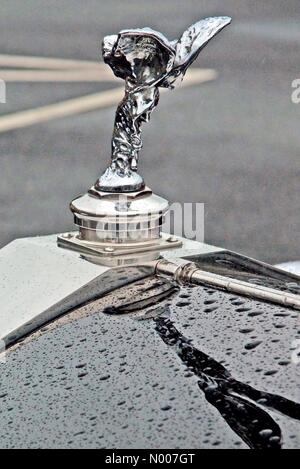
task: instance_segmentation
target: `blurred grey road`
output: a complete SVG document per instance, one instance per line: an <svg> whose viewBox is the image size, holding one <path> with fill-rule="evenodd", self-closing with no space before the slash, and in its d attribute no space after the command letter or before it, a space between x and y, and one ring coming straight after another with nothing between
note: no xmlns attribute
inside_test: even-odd
<svg viewBox="0 0 300 469"><path fill-rule="evenodd" d="M300 258L299 186L300 166L300 137L299 126L300 106L291 102L291 82L299 76L300 39L299 0L154 0L111 0L72 0L1 0L0 33L0 54L69 58L98 61L102 36L128 27L149 26L163 32L170 38L176 37L195 20L210 15L226 14L234 17L234 22L202 52L194 66L217 69L219 76L217 80L198 86L192 86L164 94L150 124L144 128L144 147L141 157L140 170L153 190L162 194L172 201L186 202L197 201L206 203L205 240L273 263ZM114 106L87 113L0 133L0 246L19 236L63 231L72 227L72 219L68 209L68 202L91 185L105 166L110 156L110 142L114 113ZM7 83L7 104L0 104L0 116L112 88L117 84L90 82L24 83Z"/></svg>

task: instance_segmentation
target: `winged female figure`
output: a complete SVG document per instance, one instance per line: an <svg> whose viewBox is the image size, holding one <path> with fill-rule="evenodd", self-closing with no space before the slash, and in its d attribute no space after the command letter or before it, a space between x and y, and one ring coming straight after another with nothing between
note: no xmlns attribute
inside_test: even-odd
<svg viewBox="0 0 300 469"><path fill-rule="evenodd" d="M181 82L188 68L194 61L200 52L212 38L231 22L231 17L213 17L204 19L194 24L187 29L178 40L170 41L162 34L149 28L123 30L117 35L106 36L103 41L102 48L103 59L112 69L116 76L125 80L125 94L117 108L112 139L112 147L111 164L97 181L94 188L98 191L107 192L134 192L143 190L145 186L143 178L137 173L137 166L139 153L142 147L141 131L142 123L149 121L153 109L157 106L159 99L159 88L166 88L173 89Z"/></svg>

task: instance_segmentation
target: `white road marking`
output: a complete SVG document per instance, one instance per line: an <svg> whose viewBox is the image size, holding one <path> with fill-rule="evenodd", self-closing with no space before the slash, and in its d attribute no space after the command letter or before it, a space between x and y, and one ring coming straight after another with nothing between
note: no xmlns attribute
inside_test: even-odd
<svg viewBox="0 0 300 469"><path fill-rule="evenodd" d="M69 69L80 69L95 68L103 70L107 67L104 63L84 60L77 60L67 59L53 58L30 56L24 56L12 55L0 54L0 66L9 67L23 68L38 69L54 69L58 70Z"/></svg>
<svg viewBox="0 0 300 469"><path fill-rule="evenodd" d="M102 63L83 61L37 57L31 57L0 55L0 65L8 67L36 68L45 69L47 70L0 70L0 77L6 81L19 82L86 82L115 81L116 79L112 73L106 65ZM111 106L119 102L122 98L124 91L123 86L101 92L63 101L56 103L19 112L14 113L0 117L0 133L1 133L56 119L87 112ZM211 69L198 69L194 68L189 70L182 84L183 87L207 82L215 79L217 75L215 71Z"/></svg>
<svg viewBox="0 0 300 469"><path fill-rule="evenodd" d="M40 123L60 118L87 112L106 107L108 107L121 100L123 92L123 87L114 89L72 99L49 105L44 106L29 110L19 112L0 118L0 133L6 132L14 129L21 128Z"/></svg>
<svg viewBox="0 0 300 469"><path fill-rule="evenodd" d="M108 66L106 70L98 69L75 70L16 70L0 69L0 78L6 82L92 82L113 81L114 77Z"/></svg>

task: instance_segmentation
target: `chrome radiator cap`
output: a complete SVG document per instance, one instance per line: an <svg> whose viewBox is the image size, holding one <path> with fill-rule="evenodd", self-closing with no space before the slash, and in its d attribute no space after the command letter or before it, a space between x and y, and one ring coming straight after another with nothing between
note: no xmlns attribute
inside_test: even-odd
<svg viewBox="0 0 300 469"><path fill-rule="evenodd" d="M120 244L135 242L144 242L159 239L161 235L161 228L164 216L168 210L169 206L168 201L157 195L153 194L151 190L147 188L141 191L133 192L129 194L101 192L92 188L88 193L72 201L70 208L74 215L74 220L79 229L80 239L87 241L98 242L108 242Z"/></svg>
<svg viewBox="0 0 300 469"><path fill-rule="evenodd" d="M142 147L141 131L143 122L149 122L152 112L158 104L161 88L173 89L182 81L187 70L197 57L199 53L213 37L231 22L229 16L203 19L189 27L178 40L170 41L160 33L149 28L122 30L119 34L107 36L103 39L102 52L104 62L110 66L114 74L125 81L125 94L117 108L111 144L111 163L86 194L72 201L70 207L73 214L75 224L79 229L79 233L75 238L72 234L67 239L59 238L58 245L86 252L87 243L93 243L96 250L103 252L118 251L121 256L120 245L126 245L132 253L149 250L149 244L158 259L160 250L164 248L170 249L181 246L181 241L167 242L162 238L162 223L170 205L165 199L155 194L145 185L144 178L138 174L137 169L139 154Z"/></svg>

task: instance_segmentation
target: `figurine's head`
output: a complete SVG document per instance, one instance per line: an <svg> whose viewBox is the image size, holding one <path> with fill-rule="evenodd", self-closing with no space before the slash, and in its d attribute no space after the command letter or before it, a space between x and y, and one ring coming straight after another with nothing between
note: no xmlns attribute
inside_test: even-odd
<svg viewBox="0 0 300 469"><path fill-rule="evenodd" d="M104 37L102 50L105 63L109 64L116 76L129 81L136 86L145 85L150 86L162 80L171 71L175 57L175 50L166 38L160 33L147 28L136 30L126 30L122 31L117 35Z"/></svg>

